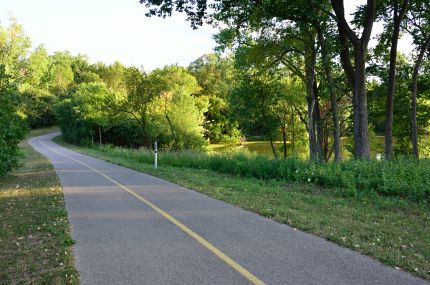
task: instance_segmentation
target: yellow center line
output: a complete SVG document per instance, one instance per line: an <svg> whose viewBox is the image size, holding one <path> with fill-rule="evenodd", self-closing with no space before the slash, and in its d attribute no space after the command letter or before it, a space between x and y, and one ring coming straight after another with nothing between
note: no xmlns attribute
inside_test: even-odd
<svg viewBox="0 0 430 285"><path fill-rule="evenodd" d="M118 186L141 201L164 217L183 231L202 245L232 268L234 269L246 278L253 284L260 285L265 285L265 283L224 253L209 242L182 223L169 214L146 199L142 196L133 191L95 168L79 160L58 151L50 147L43 142L39 138L39 143L46 147L48 149L60 155L70 159L92 170L105 178Z"/></svg>

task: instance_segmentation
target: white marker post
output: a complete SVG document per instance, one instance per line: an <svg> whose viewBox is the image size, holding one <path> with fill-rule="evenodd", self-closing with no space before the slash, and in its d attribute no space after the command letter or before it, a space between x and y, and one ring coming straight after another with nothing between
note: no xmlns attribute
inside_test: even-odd
<svg viewBox="0 0 430 285"><path fill-rule="evenodd" d="M154 143L154 168L157 169L158 167L158 145L156 140Z"/></svg>

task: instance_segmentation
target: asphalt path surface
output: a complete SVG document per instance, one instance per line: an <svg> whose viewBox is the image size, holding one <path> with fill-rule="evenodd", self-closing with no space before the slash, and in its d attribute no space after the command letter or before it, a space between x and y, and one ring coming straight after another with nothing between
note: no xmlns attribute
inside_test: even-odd
<svg viewBox="0 0 430 285"><path fill-rule="evenodd" d="M405 272L388 267L375 260L312 235L302 232L202 194L152 176L116 165L69 150L54 143L50 140L59 132L31 139L30 144L52 162L63 186L67 210L73 237L76 243L73 249L77 267L83 284L265 284L430 284Z"/></svg>

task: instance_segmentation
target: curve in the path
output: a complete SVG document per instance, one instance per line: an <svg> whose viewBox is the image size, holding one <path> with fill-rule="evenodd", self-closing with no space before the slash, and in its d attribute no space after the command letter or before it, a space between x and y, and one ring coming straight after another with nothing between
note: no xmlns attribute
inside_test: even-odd
<svg viewBox="0 0 430 285"><path fill-rule="evenodd" d="M73 238L76 242L74 253L82 284L374 284L430 284L405 272L393 269L359 253L338 246L313 235L294 230L290 227L201 194L181 187L161 179L71 151L52 142L51 139L60 133L54 133L29 140L30 144L52 162L61 181L64 191L69 220L71 224Z"/></svg>

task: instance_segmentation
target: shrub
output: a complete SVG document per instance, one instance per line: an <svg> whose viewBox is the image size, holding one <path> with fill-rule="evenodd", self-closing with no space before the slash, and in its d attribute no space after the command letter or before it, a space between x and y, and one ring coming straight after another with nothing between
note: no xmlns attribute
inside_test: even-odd
<svg viewBox="0 0 430 285"><path fill-rule="evenodd" d="M18 97L15 90L6 88L0 88L0 176L4 176L9 171L18 166L18 160L20 156L19 142L23 139L27 128L23 119L17 114L17 106L19 106Z"/></svg>
<svg viewBox="0 0 430 285"><path fill-rule="evenodd" d="M190 151L160 151L159 156L159 164L172 166L205 169L246 177L251 177L261 179L275 179L293 182L296 181L314 184L325 187L336 188L341 196L352 196L361 194L395 196L417 201L425 201L429 202L430 192L430 160L424 159L418 161L411 159L404 158L391 161L368 161L352 160L323 164L304 161L294 157L290 157L284 160L269 158L244 152L223 153L219 154ZM101 151L108 152L111 156L125 157L140 163L153 163L153 153L145 149L128 149L102 146Z"/></svg>

